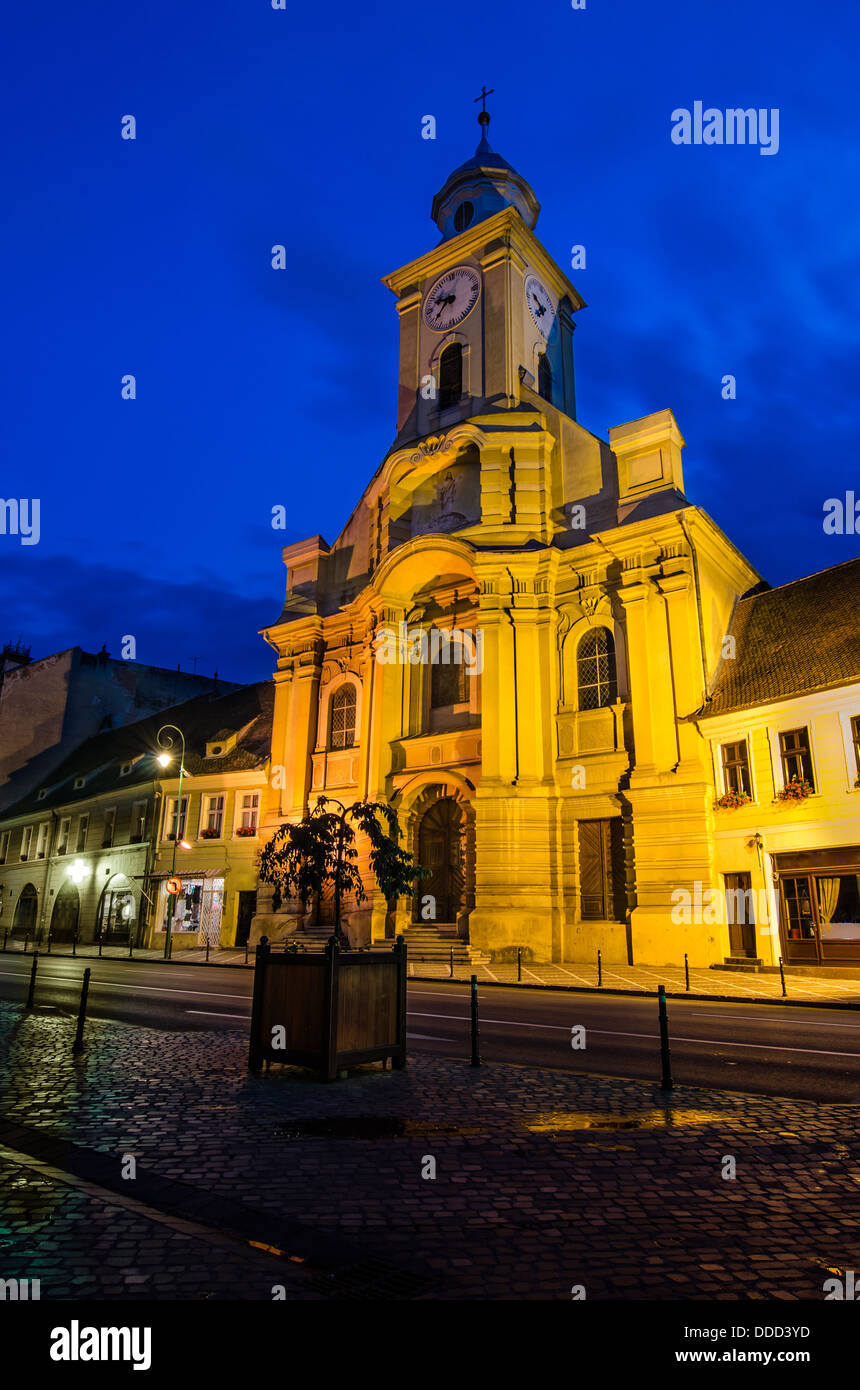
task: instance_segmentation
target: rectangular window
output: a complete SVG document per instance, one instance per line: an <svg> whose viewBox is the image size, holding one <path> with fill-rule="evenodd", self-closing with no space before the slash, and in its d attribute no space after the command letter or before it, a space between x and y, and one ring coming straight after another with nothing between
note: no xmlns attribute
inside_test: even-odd
<svg viewBox="0 0 860 1390"><path fill-rule="evenodd" d="M739 742L730 743L722 745L722 762L725 786L725 790L752 796L747 744L745 740Z"/></svg>
<svg viewBox="0 0 860 1390"><path fill-rule="evenodd" d="M20 855L21 861L27 861L29 858L32 839L33 826L27 826L23 828Z"/></svg>
<svg viewBox="0 0 860 1390"><path fill-rule="evenodd" d="M88 830L89 814L83 814L79 816L78 822L76 846L76 852L81 853L85 851Z"/></svg>
<svg viewBox="0 0 860 1390"><path fill-rule="evenodd" d="M781 760L784 786L793 780L807 780L814 791L811 753L807 727L779 733Z"/></svg>
<svg viewBox="0 0 860 1390"><path fill-rule="evenodd" d="M857 777L860 781L860 715L851 717L851 729L853 744Z"/></svg>
<svg viewBox="0 0 860 1390"><path fill-rule="evenodd" d="M224 808L225 799L224 795L209 795L204 798L204 807L201 819L201 838L220 838L222 833Z"/></svg>
<svg viewBox="0 0 860 1390"><path fill-rule="evenodd" d="M109 808L104 811L102 848L110 848L113 844L114 840L116 817L116 808Z"/></svg>
<svg viewBox="0 0 860 1390"><path fill-rule="evenodd" d="M132 808L130 843L141 843L145 836L147 808L147 802L144 800L134 801Z"/></svg>
<svg viewBox="0 0 860 1390"><path fill-rule="evenodd" d="M237 828L239 832L255 833L257 828L259 807L259 793L242 794L241 801L240 820Z"/></svg>
<svg viewBox="0 0 860 1390"><path fill-rule="evenodd" d="M5 831L0 834L0 864L5 864L7 860L9 844L11 836L11 832Z"/></svg>
<svg viewBox="0 0 860 1390"><path fill-rule="evenodd" d="M70 835L71 817L65 817L60 820L57 841L56 851L57 855L64 855L68 852Z"/></svg>
<svg viewBox="0 0 860 1390"><path fill-rule="evenodd" d="M166 838L172 840L177 838L181 840L185 838L187 814L188 810L188 796L183 796L182 800L181 813L179 809L178 798L170 798L168 803L167 824L167 831Z"/></svg>
<svg viewBox="0 0 860 1390"><path fill-rule="evenodd" d="M626 878L622 821L619 816L611 819L582 821L578 822L579 834L579 865L581 914L582 920L624 921L626 917Z"/></svg>
<svg viewBox="0 0 860 1390"><path fill-rule="evenodd" d="M43 822L39 824L37 831L36 850L36 859L44 859L46 855L50 826L49 822Z"/></svg>

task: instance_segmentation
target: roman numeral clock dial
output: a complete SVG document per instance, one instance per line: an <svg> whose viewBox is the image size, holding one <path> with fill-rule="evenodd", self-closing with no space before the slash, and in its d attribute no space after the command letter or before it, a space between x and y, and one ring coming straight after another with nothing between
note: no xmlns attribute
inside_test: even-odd
<svg viewBox="0 0 860 1390"><path fill-rule="evenodd" d="M473 309L479 298L481 286L480 275L470 266L458 266L440 276L427 293L423 306L423 319L428 328L435 331L447 331L461 323Z"/></svg>

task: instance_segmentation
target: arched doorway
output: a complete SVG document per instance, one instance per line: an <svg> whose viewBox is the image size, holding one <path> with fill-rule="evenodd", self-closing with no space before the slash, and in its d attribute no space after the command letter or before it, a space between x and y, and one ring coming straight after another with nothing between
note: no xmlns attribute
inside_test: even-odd
<svg viewBox="0 0 860 1390"><path fill-rule="evenodd" d="M136 902L132 882L123 874L118 874L110 879L103 892L99 906L97 925L97 936L107 940L111 938L127 942L130 930L134 935L137 916Z"/></svg>
<svg viewBox="0 0 860 1390"><path fill-rule="evenodd" d="M461 838L462 814L459 804L453 797L442 797L429 807L420 820L418 831L418 861L431 875L421 880L415 902L414 921L429 920L422 915L421 903L430 895L435 899L435 922L439 924L455 924L463 905L464 874Z"/></svg>
<svg viewBox="0 0 860 1390"><path fill-rule="evenodd" d="M16 904L12 927L13 934L22 935L29 931L32 936L35 930L38 906L38 897L36 889L32 883L28 883L23 888Z"/></svg>
<svg viewBox="0 0 860 1390"><path fill-rule="evenodd" d="M80 909L80 900L77 887L70 879L66 879L57 893L51 917L51 934L54 939L60 941L72 941L78 926Z"/></svg>

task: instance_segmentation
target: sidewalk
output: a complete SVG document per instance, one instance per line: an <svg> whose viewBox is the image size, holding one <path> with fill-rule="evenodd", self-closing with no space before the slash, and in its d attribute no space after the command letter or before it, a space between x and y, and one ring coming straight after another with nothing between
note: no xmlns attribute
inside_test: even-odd
<svg viewBox="0 0 860 1390"><path fill-rule="evenodd" d="M367 1067L328 1087L291 1068L273 1067L268 1079L247 1075L245 1037L222 1032L171 1033L101 1021L87 1023L85 1053L72 1059L73 1018L0 1004L0 1191L7 1200L0 1240L0 1278L40 1278L42 1299L232 1299L271 1301L281 1286L287 1299L563 1300L580 1284L590 1299L823 1299L824 1281L855 1266L858 1237L856 1106L806 1103L682 1086L667 1097L652 1083L502 1064L472 1068L464 1061L414 1053L401 1073ZM736 1160L736 1178L725 1180L726 1155Z"/></svg>
<svg viewBox="0 0 860 1390"><path fill-rule="evenodd" d="M665 984L668 996L688 994L702 998L780 1001L783 997L779 973L751 973L717 969L689 968L689 992L683 967L602 966L601 988L629 993L655 994L659 985ZM409 978L468 981L473 973L481 983L595 990L598 986L597 964L570 963L546 965L522 965L522 979L518 981L516 964L478 965L455 962L453 977L446 961L425 961L412 957L408 965ZM850 975L826 979L812 971L802 974L789 970L785 977L787 1001L860 1008L860 976ZM209 951L208 962L204 948L184 949L173 953L171 964L223 966L245 966L246 949L218 948ZM134 949L133 959L163 963L163 949ZM128 947L104 947L104 959L129 959ZM77 947L77 957L89 959L98 956L98 947L90 943ZM69 956L71 948L53 946L52 955ZM23 951L23 943L8 941L7 951ZM254 949L247 953L247 968L254 968Z"/></svg>

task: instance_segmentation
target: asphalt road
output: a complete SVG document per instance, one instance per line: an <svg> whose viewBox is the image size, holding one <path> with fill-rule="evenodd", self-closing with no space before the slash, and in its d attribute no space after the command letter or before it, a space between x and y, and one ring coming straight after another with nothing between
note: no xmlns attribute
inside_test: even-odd
<svg viewBox="0 0 860 1390"><path fill-rule="evenodd" d="M739 1003L668 1000L673 1076L677 1082L801 1099L860 1104L860 1014L853 1011ZM659 1078L659 1050L656 1000L652 998L486 987L479 989L481 1059L654 1080ZM92 967L88 1016L168 1030L248 1030L253 972L237 968L39 957L36 1004L76 1015L84 965ZM469 990L465 984L416 980L408 985L408 1026L409 1047L466 1060L470 1057ZM32 957L0 953L0 998L23 1004L26 997ZM585 1049L571 1047L573 1027L585 1027Z"/></svg>

